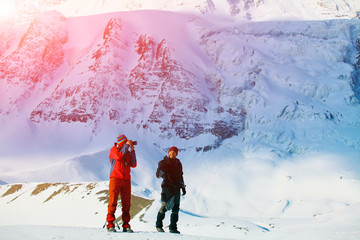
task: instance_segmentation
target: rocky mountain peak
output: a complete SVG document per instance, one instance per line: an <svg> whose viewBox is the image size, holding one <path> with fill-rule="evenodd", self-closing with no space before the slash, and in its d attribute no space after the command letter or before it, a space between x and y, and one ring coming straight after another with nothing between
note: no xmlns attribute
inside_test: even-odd
<svg viewBox="0 0 360 240"><path fill-rule="evenodd" d="M360 30L352 21L342 22L333 21L312 23L292 22L248 23L226 26L211 25L208 19L202 17L167 13L159 17L154 11L137 13L114 14L95 17L99 20L96 26L88 26L85 45L74 44L80 37L68 24L78 24L85 19L67 19L57 13L48 13L38 19L28 28L15 51L2 58L0 63L2 80L2 97L9 107L2 107L1 112L9 115L13 106L27 105L30 114L24 117L31 126L31 131L36 132L44 126L60 126L65 129L74 123L92 139L104 133L105 128L118 130L118 126L124 126L141 134L154 136L165 141L170 139L185 140L204 139L192 147L198 151L207 151L220 146L224 140L237 136L242 140L238 148L251 147L252 142L260 142L271 147L276 146L280 153L299 153L309 148L309 144L303 144L300 139L309 134L306 129L296 131L289 127L283 129L279 126L297 124L302 125L304 121L316 126L335 123L335 128L356 126L356 121L352 118L345 120L346 113L341 109L356 108L357 103L348 99L356 99L356 88L352 76L356 72L352 64L356 62L355 39ZM166 17L182 31L166 32L158 31L162 26L147 29L131 20L133 15L137 19L157 21L161 25L160 17ZM343 91L345 101L338 101L337 91ZM348 34L336 36L336 29L345 29ZM320 139L324 139L327 133L323 131L315 135ZM344 136L341 141L346 145L350 136ZM342 106L338 107L327 105L327 101ZM360 145L354 140L350 144L356 148ZM35 95L37 100L25 102ZM58 70L62 74L55 75Z"/></svg>

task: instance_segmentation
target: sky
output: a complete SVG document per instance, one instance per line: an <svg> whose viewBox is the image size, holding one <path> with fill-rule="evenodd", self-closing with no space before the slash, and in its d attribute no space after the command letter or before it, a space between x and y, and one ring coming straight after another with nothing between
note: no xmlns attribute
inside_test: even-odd
<svg viewBox="0 0 360 240"><path fill-rule="evenodd" d="M10 17L15 11L15 5L13 1L9 0L2 0L0 3L0 17Z"/></svg>

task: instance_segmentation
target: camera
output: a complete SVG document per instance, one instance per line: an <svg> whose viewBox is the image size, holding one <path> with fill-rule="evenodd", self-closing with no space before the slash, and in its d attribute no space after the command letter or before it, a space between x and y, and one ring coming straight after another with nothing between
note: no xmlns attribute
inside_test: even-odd
<svg viewBox="0 0 360 240"><path fill-rule="evenodd" d="M137 141L135 141L131 140L134 146L137 145ZM118 147L118 143L115 142L114 145L116 147Z"/></svg>

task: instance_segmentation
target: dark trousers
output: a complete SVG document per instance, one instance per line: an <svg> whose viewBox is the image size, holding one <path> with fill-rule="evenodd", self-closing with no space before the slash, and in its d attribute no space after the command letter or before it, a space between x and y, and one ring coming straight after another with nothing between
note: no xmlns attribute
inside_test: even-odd
<svg viewBox="0 0 360 240"><path fill-rule="evenodd" d="M177 230L178 215L180 206L180 189L175 189L175 190L163 187L162 190L161 196L162 204L160 208L157 216L156 227L158 228L162 228L163 226L163 219L165 218L165 214L168 209L167 206L169 207L169 201L173 200L174 201L170 218L170 224L169 229L172 230ZM173 199L171 198L174 197Z"/></svg>

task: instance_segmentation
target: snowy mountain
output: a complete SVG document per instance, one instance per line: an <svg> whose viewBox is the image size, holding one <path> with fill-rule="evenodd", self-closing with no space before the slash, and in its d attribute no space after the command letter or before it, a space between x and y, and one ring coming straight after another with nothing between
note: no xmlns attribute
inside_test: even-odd
<svg viewBox="0 0 360 240"><path fill-rule="evenodd" d="M168 147L175 145L179 147L189 194L181 201L185 219L189 216L192 228L196 228L200 216L206 217L208 222L224 217L228 229L229 219L252 218L304 218L314 220L314 216L341 216L355 220L351 230L360 226L359 219L349 214L350 209L358 209L360 169L359 157L360 147L360 29L358 1L283 1L279 0L239 1L89 1L39 1L15 1L18 9L12 18L0 19L0 123L2 127L0 137L0 183L11 183L0 187L2 193L22 182L69 182L69 188L75 182L93 182L105 189L109 171L108 152L118 134L123 133L140 143L136 148L139 164L132 174L132 182L138 196L157 201L146 213L150 220L156 212L160 181L153 176L158 162L165 155ZM28 196L40 183L28 183L25 192L10 198ZM22 203L3 197L4 206L14 209ZM251 220L241 231L251 227L256 233L263 231ZM36 206L47 211L42 199L36 198ZM50 221L46 224L64 226L63 222ZM91 204L99 204L94 191ZM65 199L69 197L65 191L58 195ZM139 228L149 229L153 226L144 225ZM60 201L53 204L53 209L60 205ZM71 226L85 226L74 222ZM104 218L100 213L96 221Z"/></svg>
<svg viewBox="0 0 360 240"><path fill-rule="evenodd" d="M261 148L282 157L318 150L323 147L335 145L359 151L359 76L356 64L359 52L356 48L356 42L359 36L359 25L357 20L247 22L213 16L153 11L122 12L109 14L67 18L59 12L42 12L28 25L5 28L3 34L10 35L1 39L19 39L11 44L3 44L0 66L1 70L1 121L6 130L1 137L1 151L6 156L17 149L15 142L34 152L49 153L69 152L71 156L106 149L120 130L136 136L132 138L151 138L157 141L141 141L149 147L155 147L162 151L170 146L168 141L182 145L183 150L206 151L219 148L228 138L237 143L234 150L246 157ZM22 136L17 138L19 130Z"/></svg>

